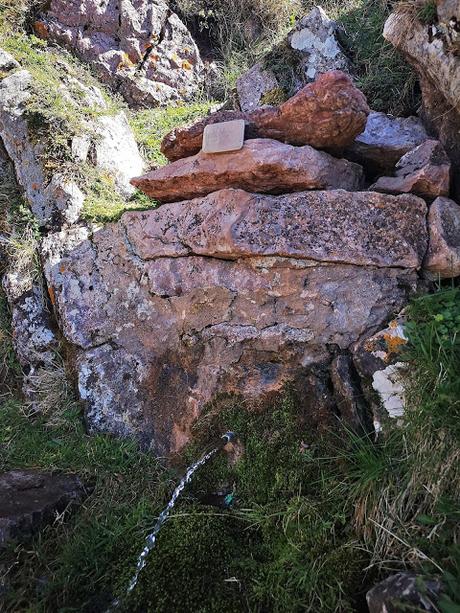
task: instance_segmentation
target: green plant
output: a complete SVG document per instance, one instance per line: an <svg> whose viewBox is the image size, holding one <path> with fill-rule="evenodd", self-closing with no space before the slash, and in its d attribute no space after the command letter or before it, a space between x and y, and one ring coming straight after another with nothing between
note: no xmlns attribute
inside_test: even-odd
<svg viewBox="0 0 460 613"><path fill-rule="evenodd" d="M162 109L151 109L131 112L129 117L131 127L142 152L147 161L154 165L164 165L167 161L160 151L161 142L164 136L170 131L178 126L193 122L209 113L213 106L213 102L200 102L184 106L170 107Z"/></svg>

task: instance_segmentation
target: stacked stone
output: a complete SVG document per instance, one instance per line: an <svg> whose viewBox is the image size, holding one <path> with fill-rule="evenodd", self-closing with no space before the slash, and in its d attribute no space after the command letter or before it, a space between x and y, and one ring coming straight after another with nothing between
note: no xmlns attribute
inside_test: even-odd
<svg viewBox="0 0 460 613"><path fill-rule="evenodd" d="M420 270L432 270L444 276L460 273L459 251L449 232L459 207L448 199L449 164L438 142L431 141L419 123L372 113L364 130L369 111L365 99L346 74L335 70L320 76L279 107L265 107L248 112L218 112L190 127L175 130L163 141L163 152L172 162L131 182L163 205L155 210L126 213L118 224L107 227L92 238L94 249L83 248L48 273L51 285L57 285L64 267L69 285L77 278L83 291L72 299L69 292L58 292L57 302L65 335L85 350L79 353L80 392L88 403L87 418L91 428L151 440L163 454L179 450L189 438L192 425L206 404L227 392L260 403L294 382L309 420L320 424L338 413L351 427L372 429L372 418L364 401L373 391L358 375L369 378L381 365L370 352L365 360L366 340L383 327L420 287ZM212 154L201 151L205 126L240 119L246 123L246 140L241 150ZM95 276L105 291L92 318L92 297L83 289ZM110 378L111 392L124 412L105 405L103 393ZM383 178L399 159L394 177Z"/></svg>

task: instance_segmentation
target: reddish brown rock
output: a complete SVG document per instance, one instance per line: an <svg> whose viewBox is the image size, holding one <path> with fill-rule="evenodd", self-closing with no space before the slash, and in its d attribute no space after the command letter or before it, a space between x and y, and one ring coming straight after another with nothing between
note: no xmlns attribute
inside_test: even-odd
<svg viewBox="0 0 460 613"><path fill-rule="evenodd" d="M402 157L396 165L396 172L394 177L380 177L370 189L381 192L394 194L411 192L419 196L431 199L441 196L448 196L450 184L450 161L440 142L435 140L428 140Z"/></svg>
<svg viewBox="0 0 460 613"><path fill-rule="evenodd" d="M429 210L428 218L429 236L429 246L424 263L424 268L442 278L448 278L455 277L460 275L460 206L451 199L440 197L434 201Z"/></svg>
<svg viewBox="0 0 460 613"><path fill-rule="evenodd" d="M176 129L166 136L162 144L162 152L171 161L194 155L201 150L203 132L206 125L238 119L246 119L246 138L271 138L295 145L303 145L307 144L320 149L331 149L348 146L358 134L363 131L369 111L364 95L356 89L349 76L339 71L330 71L319 76L314 83L308 84L294 96L278 107L265 107L246 113L234 111L218 112L207 117L190 127Z"/></svg>
<svg viewBox="0 0 460 613"><path fill-rule="evenodd" d="M212 193L205 198L165 205L154 211L125 213L121 222L126 228L127 236L136 255L145 260L163 257L198 254L203 256L234 259L251 256L279 256L348 264L414 268L420 267L427 247L426 206L423 200L411 195L391 196L367 192L349 192L342 190L305 192L278 196L264 196L231 189Z"/></svg>
<svg viewBox="0 0 460 613"><path fill-rule="evenodd" d="M254 192L282 193L312 189L329 189L341 187L351 191L359 189L362 184L363 174L360 166L346 160L337 159L326 153L318 151L309 146L295 147L270 139L255 139L246 141L242 149L238 151L216 154L206 154L201 152L189 158L182 159L150 172L143 176L132 179L131 183L151 197L163 202L171 202L203 196L223 188L239 188Z"/></svg>

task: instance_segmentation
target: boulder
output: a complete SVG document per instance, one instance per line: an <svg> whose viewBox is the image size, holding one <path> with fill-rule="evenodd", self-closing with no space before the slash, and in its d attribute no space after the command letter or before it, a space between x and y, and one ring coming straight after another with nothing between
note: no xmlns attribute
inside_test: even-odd
<svg viewBox="0 0 460 613"><path fill-rule="evenodd" d="M150 172L146 175L132 179L131 184L162 203L204 196L214 191L226 188L239 188L254 192L282 193L312 189L331 189L341 187L350 191L359 189L363 183L363 173L360 166L351 162L335 158L324 152L318 151L309 146L295 147L269 139L253 139L245 142L242 150L216 154L208 154L201 152L189 158L182 159Z"/></svg>
<svg viewBox="0 0 460 613"><path fill-rule="evenodd" d="M437 277L446 278L456 277L460 275L460 206L452 200L444 197L439 197L434 201L430 207L428 215L429 245L424 264L424 268Z"/></svg>
<svg viewBox="0 0 460 613"><path fill-rule="evenodd" d="M321 7L315 6L309 13L298 20L295 26L288 34L285 40L271 51L263 60L255 65L237 80L237 90L241 111L251 111L267 102L271 98L295 93L308 83L313 81L318 75L331 70L351 71L351 65L338 39L343 38L343 33L336 22L330 19ZM288 75L279 73L276 67L278 57L285 60L279 62L285 71L288 63L293 80L287 93L285 85Z"/></svg>
<svg viewBox="0 0 460 613"><path fill-rule="evenodd" d="M100 2L96 0L51 0L49 7L35 24L35 31L38 36L67 48L93 67L101 80L123 95L129 104L135 107L148 107L168 104L174 101L191 99L200 89L204 74L204 67L197 47L189 31L176 14L170 10L165 0L126 0L118 2Z"/></svg>
<svg viewBox="0 0 460 613"><path fill-rule="evenodd" d="M65 475L26 469L8 471L0 474L0 549L13 540L24 540L32 535L49 523L53 522L57 515L80 504L90 492L76 475Z"/></svg>
<svg viewBox="0 0 460 613"><path fill-rule="evenodd" d="M440 597L442 590L442 585L439 580L432 578L427 578L407 572L400 572L387 578L373 588L366 594L366 598L369 609L369 613L399 613L405 610L414 610L422 612L438 613L439 609L438 606Z"/></svg>
<svg viewBox="0 0 460 613"><path fill-rule="evenodd" d="M384 26L384 37L396 47L413 67L419 75L422 92L422 117L430 133L440 140L452 162L454 195L460 196L460 57L450 47L442 29L432 26L428 27L415 19L413 15L405 11L396 11L389 16ZM439 2L438 7L443 4Z"/></svg>
<svg viewBox="0 0 460 613"><path fill-rule="evenodd" d="M397 118L383 113L371 111L368 117L365 129L345 152L346 157L363 165L370 177L393 170L399 159L414 148L429 138L421 120L415 117Z"/></svg>
<svg viewBox="0 0 460 613"><path fill-rule="evenodd" d="M331 71L318 77L315 82L307 85L294 96L278 107L264 107L247 113L227 111L214 113L190 127L175 129L164 138L161 149L165 156L171 161L194 155L200 151L202 144L203 132L206 125L238 119L244 119L246 123L246 138L271 138L295 145L303 145L307 144L320 149L330 149L343 147L351 143L356 136L363 130L369 110L364 95L355 88L350 78L340 71Z"/></svg>
<svg viewBox="0 0 460 613"><path fill-rule="evenodd" d="M202 256L235 259L243 257L291 257L323 262L345 263L364 266L420 268L427 247L426 204L415 196L392 196L366 192L349 192L342 190L304 192L277 196L263 196L230 189L215 192L201 199L164 205L157 210L146 213L126 213L122 218L132 250L138 257L148 260L161 257L177 257L197 254Z"/></svg>
<svg viewBox="0 0 460 613"><path fill-rule="evenodd" d="M450 185L450 171L451 167L449 159L440 142L435 140L427 140L401 158L396 166L395 177L380 177L370 189L376 191L395 194L402 193L413 193L424 198L431 199L441 196L448 196Z"/></svg>
<svg viewBox="0 0 460 613"><path fill-rule="evenodd" d="M221 394L233 394L261 406L290 383L298 390L303 414L317 424L334 420L338 397L349 397L349 391L337 378L335 395L328 368L340 352L347 352L358 339L381 327L394 311L403 307L418 285L416 270L426 247L425 203L413 196L390 196L342 191L310 192L279 196L252 195L239 190L226 190L189 202L164 205L156 210L126 213L119 222L105 226L92 235L77 228L46 236L43 243L46 279L54 297L63 336L71 344L89 431L133 437L159 454L169 454L181 449L191 437L191 427L209 401L218 403ZM337 372L347 375L343 363Z"/></svg>

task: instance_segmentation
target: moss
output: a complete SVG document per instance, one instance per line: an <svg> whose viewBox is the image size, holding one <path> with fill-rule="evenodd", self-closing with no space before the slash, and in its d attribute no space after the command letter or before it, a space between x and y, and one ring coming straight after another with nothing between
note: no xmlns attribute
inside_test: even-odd
<svg viewBox="0 0 460 613"><path fill-rule="evenodd" d="M243 609L240 586L233 580L234 562L241 554L242 538L241 528L237 520L229 514L218 515L213 507L201 507L199 508L187 508L183 514L178 510L176 515L164 526L159 535L156 547L152 552L147 565L140 577L138 586L129 602L129 610L181 613L185 611L193 611L198 613L225 612L230 613Z"/></svg>
<svg viewBox="0 0 460 613"><path fill-rule="evenodd" d="M261 97L260 104L263 105L269 105L276 106L281 104L288 99L283 88L277 87L267 92Z"/></svg>

